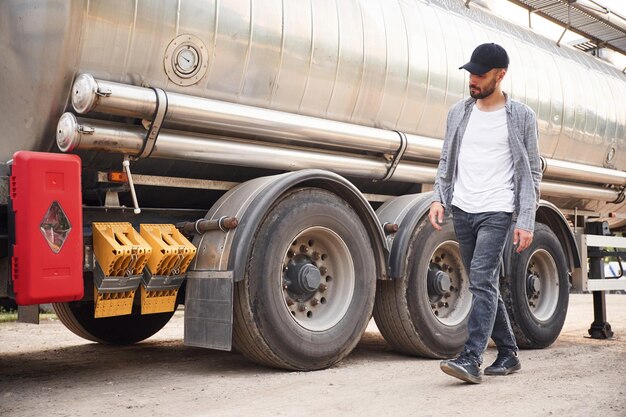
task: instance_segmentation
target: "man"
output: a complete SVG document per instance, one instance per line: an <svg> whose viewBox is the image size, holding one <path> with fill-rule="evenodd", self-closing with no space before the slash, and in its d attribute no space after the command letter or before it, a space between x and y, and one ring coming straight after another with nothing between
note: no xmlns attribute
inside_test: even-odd
<svg viewBox="0 0 626 417"><path fill-rule="evenodd" d="M469 91L471 97L454 105L448 113L446 132L434 188L433 200L428 218L435 229L440 230L446 210L452 213L454 226L464 264L470 280L470 290L473 296L468 323L468 339L461 354L455 359L442 361L440 367L445 373L471 383L482 383L481 364L490 335L499 350L495 363L485 369L485 375L507 375L520 369L517 347L505 306L499 292L499 271L502 252L513 220L515 225L512 239L518 253L528 248L533 240L534 221L539 197L539 186L541 179L540 159L537 141L537 126L535 113L527 106L511 99L500 87L508 68L509 58L503 47L493 43L479 45L474 51L469 62L461 67L469 72Z"/></svg>

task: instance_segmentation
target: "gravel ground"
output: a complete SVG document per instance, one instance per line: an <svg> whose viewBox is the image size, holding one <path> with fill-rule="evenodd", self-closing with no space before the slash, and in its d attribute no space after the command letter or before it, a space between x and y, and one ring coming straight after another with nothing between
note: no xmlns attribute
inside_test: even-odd
<svg viewBox="0 0 626 417"><path fill-rule="evenodd" d="M485 377L482 385L466 385L442 373L437 361L399 355L390 349L372 321L360 343L348 358L330 369L313 372L288 372L269 369L253 364L237 353L211 351L183 346L183 313L179 311L163 330L143 343L127 347L104 346L84 341L65 329L59 321L49 320L38 326L14 323L0 323L0 336L4 350L0 355L0 416L149 416L183 415L188 416L434 416L581 416L626 417L626 295L607 295L608 318L616 335L612 340L593 340L586 337L586 331L593 318L591 295L571 295L567 321L561 336L551 347L541 350L528 350L521 353L522 371L507 377ZM497 353L491 346L484 357L489 364Z"/></svg>

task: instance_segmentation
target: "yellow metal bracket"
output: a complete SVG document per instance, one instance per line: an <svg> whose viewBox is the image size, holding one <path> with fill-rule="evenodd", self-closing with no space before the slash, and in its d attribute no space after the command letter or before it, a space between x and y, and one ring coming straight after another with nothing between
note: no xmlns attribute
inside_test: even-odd
<svg viewBox="0 0 626 417"><path fill-rule="evenodd" d="M196 253L196 248L171 224L141 224L139 233L152 248L152 256L148 259L147 266L144 270L141 291L141 300L142 314L150 314L174 311L178 290L183 281L185 273Z"/></svg>
<svg viewBox="0 0 626 417"><path fill-rule="evenodd" d="M196 248L171 224L142 224L140 227L140 234L153 249L153 254L148 261L147 265L150 271L154 275L162 275L164 276L184 274L196 252Z"/></svg>
<svg viewBox="0 0 626 417"><path fill-rule="evenodd" d="M96 318L117 316L131 314L135 293L141 281L142 274L145 266L152 253L152 248L133 227L130 223L97 223L92 223L93 248L96 259L96 264L94 270L94 298L95 310L94 314Z"/></svg>

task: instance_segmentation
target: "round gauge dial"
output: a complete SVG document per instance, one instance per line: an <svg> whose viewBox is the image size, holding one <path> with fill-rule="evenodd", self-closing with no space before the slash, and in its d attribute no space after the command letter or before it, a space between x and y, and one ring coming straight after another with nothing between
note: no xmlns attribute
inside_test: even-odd
<svg viewBox="0 0 626 417"><path fill-rule="evenodd" d="M194 72L197 68L199 63L199 59L198 54L194 48L188 45L187 45L176 52L176 60L175 64L178 71L183 74L190 74Z"/></svg>
<svg viewBox="0 0 626 417"><path fill-rule="evenodd" d="M206 75L209 64L208 50L201 39L193 35L187 34L181 34L172 40L167 47L163 59L164 69L169 79L176 84L180 86L190 86L196 84Z"/></svg>

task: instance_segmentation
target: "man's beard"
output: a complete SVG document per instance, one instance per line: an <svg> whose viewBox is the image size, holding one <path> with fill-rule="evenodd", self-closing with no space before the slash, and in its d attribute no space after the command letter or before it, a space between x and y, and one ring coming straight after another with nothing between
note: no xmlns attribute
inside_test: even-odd
<svg viewBox="0 0 626 417"><path fill-rule="evenodd" d="M496 79L494 78L490 84L483 90L477 93L472 92L472 88L470 84L470 96L475 99L483 99L493 94L496 89Z"/></svg>

